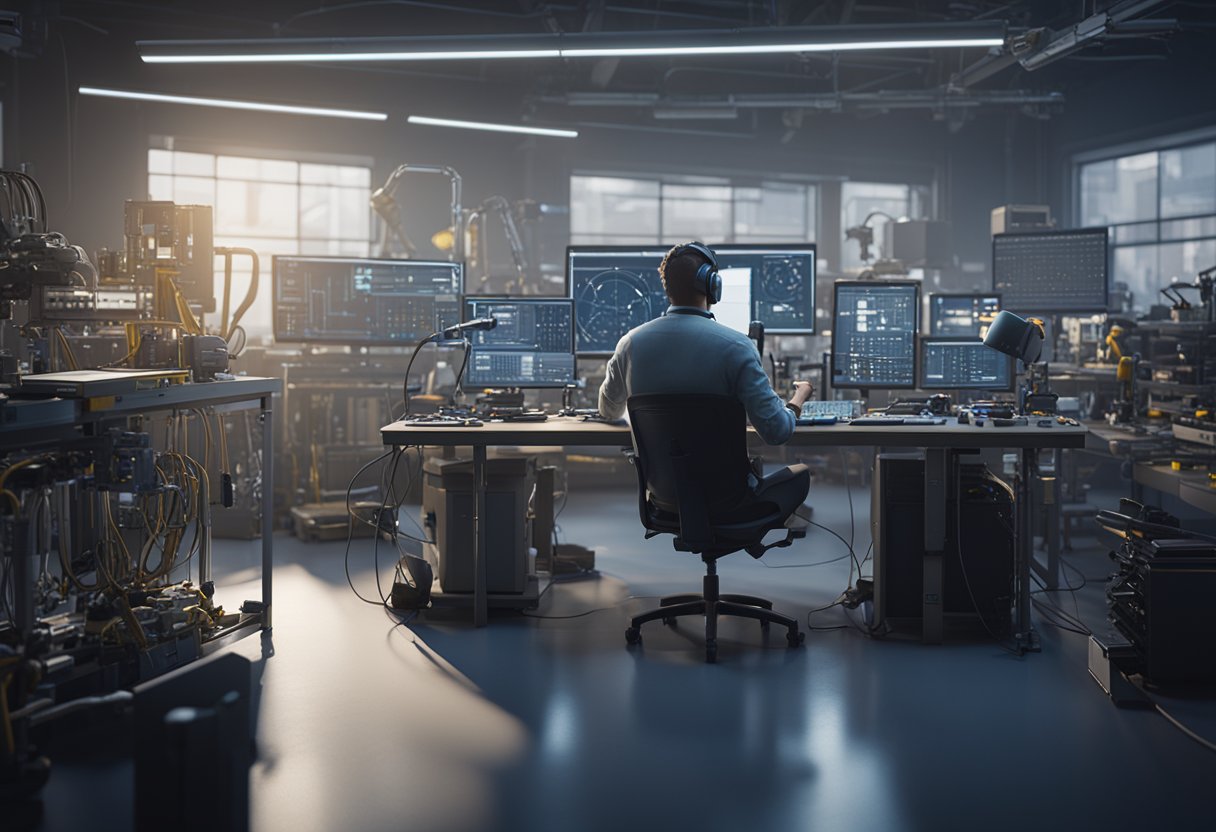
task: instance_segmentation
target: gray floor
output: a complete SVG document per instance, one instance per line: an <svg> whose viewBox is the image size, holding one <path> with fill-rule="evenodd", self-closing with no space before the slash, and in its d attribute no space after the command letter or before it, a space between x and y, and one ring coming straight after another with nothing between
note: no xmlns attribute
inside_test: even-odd
<svg viewBox="0 0 1216 832"><path fill-rule="evenodd" d="M582 830L661 829L829 830L1202 828L1212 821L1216 756L1197 747L1153 712L1116 710L1086 673L1084 638L1040 624L1043 651L1017 659L983 637L964 637L941 646L868 638L854 628L809 634L805 649L788 651L778 630L765 644L754 622L726 622L717 666L703 664L698 624L690 619L675 632L650 623L642 649L625 649L626 619L667 593L697 591L701 564L661 539L643 542L631 490L574 492L560 519L564 539L594 547L600 576L554 585L537 612L552 619L497 616L477 631L465 619L430 616L398 627L381 610L355 600L343 577L342 546L276 539L275 628L271 638L248 638L234 648L260 661L259 760L253 773L254 830ZM741 553L721 562L722 590L763 595L799 617L836 597L848 578L841 542L814 529L805 542L756 561ZM42 829L79 829L82 811L99 830L98 817L125 818L129 770L110 761L62 761L47 791ZM816 519L849 537L849 511L843 487L816 485L811 493ZM1216 737L1216 707L1212 701L1172 702L1178 714ZM352 555L352 575L364 593L375 593L369 541L360 541ZM1101 624L1101 583L1093 580L1078 595L1078 611L1094 626ZM1108 562L1094 540L1072 561L1088 577L1104 576ZM868 495L855 487L856 548L866 549ZM821 627L848 623L834 610L813 617ZM226 544L234 564L251 555L242 544ZM242 587L227 587L229 603L242 597ZM1073 599L1064 592L1057 602L1071 610Z"/></svg>

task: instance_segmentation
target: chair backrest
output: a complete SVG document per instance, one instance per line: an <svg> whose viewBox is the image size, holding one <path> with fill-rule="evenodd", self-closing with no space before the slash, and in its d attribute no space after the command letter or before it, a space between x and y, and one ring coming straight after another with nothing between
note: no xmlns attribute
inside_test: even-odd
<svg viewBox="0 0 1216 832"><path fill-rule="evenodd" d="M703 498L705 510L710 513L732 510L747 498L750 467L747 446L745 411L740 400L730 396L687 394L648 394L629 397L627 404L635 448L651 503L662 510L680 513L676 482L692 480Z"/></svg>

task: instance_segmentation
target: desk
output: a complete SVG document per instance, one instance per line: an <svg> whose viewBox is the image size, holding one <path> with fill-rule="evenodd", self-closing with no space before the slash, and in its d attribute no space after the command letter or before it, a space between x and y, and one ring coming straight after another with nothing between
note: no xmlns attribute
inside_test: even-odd
<svg viewBox="0 0 1216 832"><path fill-rule="evenodd" d="M798 427L787 444L794 446L855 446L924 448L926 452L925 474L926 482L925 516L926 588L941 586L940 570L946 535L946 484L950 451L982 448L1018 448L1021 452L1021 471L1016 484L1016 585L1015 634L1020 649L1035 649L1036 642L1030 626L1030 564L1032 540L1029 506L1029 481L1026 473L1035 468L1038 450L1050 448L1081 448L1085 445L1086 428L1054 424L1049 429L1035 426L997 428L988 422L983 426L953 424L918 426L854 426L846 424ZM381 428L383 443L390 446L436 445L473 447L475 553L473 607L475 626L484 626L487 618L486 582L486 531L480 519L484 516L486 448L499 445L632 447L629 428L559 416L540 423L488 423L481 427L413 427L397 422ZM942 609L939 601L925 606L924 633L926 642L941 641ZM760 445L759 437L749 427L749 442Z"/></svg>

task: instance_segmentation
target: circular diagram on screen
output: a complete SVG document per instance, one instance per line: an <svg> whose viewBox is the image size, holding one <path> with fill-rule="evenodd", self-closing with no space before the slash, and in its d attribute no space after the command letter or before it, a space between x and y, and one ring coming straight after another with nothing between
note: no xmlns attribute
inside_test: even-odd
<svg viewBox="0 0 1216 832"><path fill-rule="evenodd" d="M796 300L803 279L799 265L791 260L766 260L763 264L761 280L761 287L766 299L771 301L787 303Z"/></svg>
<svg viewBox="0 0 1216 832"><path fill-rule="evenodd" d="M658 312L653 306L652 296L646 280L635 272L621 269L603 271L591 277L577 293L576 302L577 329L581 348L585 350L611 350L627 331L652 319Z"/></svg>

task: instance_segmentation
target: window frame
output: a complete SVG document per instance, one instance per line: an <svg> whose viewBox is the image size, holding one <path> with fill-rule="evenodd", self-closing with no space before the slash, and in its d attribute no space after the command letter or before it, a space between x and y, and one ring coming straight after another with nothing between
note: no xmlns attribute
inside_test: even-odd
<svg viewBox="0 0 1216 832"><path fill-rule="evenodd" d="M1158 154L1155 181L1154 216L1129 221L1105 224L1110 236L1108 268L1111 272L1111 287L1113 292L1117 251L1123 249L1137 249L1151 246L1160 250L1161 246L1216 240L1216 231L1190 236L1163 238L1162 229L1166 224L1216 218L1216 209L1208 213L1163 217L1161 213L1162 180L1160 154L1208 144L1216 144L1216 127L1206 127L1097 148L1073 154L1069 158L1068 216L1073 227L1081 227L1083 220L1082 170L1088 165L1149 153ZM1151 226L1153 230L1152 239L1134 239L1121 242L1119 230ZM1133 310L1148 311L1139 307L1141 299L1134 296L1134 287L1130 287L1133 291ZM1156 300L1156 295L1150 292L1150 296L1142 300L1150 307ZM1164 275L1158 274L1158 279L1165 280Z"/></svg>
<svg viewBox="0 0 1216 832"><path fill-rule="evenodd" d="M701 174L663 173L640 171L613 171L598 169L575 169L570 172L568 179L594 177L631 180L657 184L658 188L657 204L658 212L658 223L653 242L648 239L628 240L622 235L598 235L602 237L612 236L617 239L595 243L575 242L575 237L593 232L576 231L571 223L569 234L572 245L594 244L613 245L662 245L668 236L664 230L664 216L665 192L669 187L691 186L726 187L729 191L726 239L713 239L713 243L752 243L751 239L740 239L737 230L737 191L750 188L762 188L766 185L784 185L802 187L807 197L802 220L806 236L800 239L770 240L766 234L766 242L816 242L822 218L823 182L834 180L816 177L753 174L745 176L709 176ZM748 238L755 235L741 235ZM813 196L809 191L813 187Z"/></svg>

